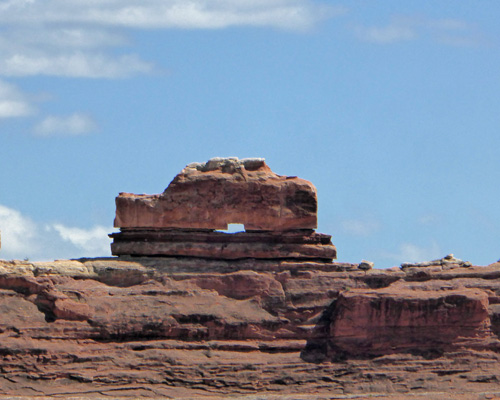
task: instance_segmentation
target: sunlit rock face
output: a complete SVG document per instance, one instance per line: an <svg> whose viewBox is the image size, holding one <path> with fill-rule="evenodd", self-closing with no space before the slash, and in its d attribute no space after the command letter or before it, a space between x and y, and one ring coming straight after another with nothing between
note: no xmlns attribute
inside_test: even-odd
<svg viewBox="0 0 500 400"><path fill-rule="evenodd" d="M142 195L122 193L116 198L116 212L115 227L124 228L170 228L224 230L228 228L228 224L243 224L246 230L280 231L300 229L315 229L317 225L317 199L316 190L312 183L296 177L280 176L271 171L263 159L214 158L205 163L192 163L185 167L173 180L161 195Z"/></svg>
<svg viewBox="0 0 500 400"><path fill-rule="evenodd" d="M481 399L484 393L497 393L500 355L500 262L484 267L472 266L449 269L444 265L437 268L420 267L427 273L424 280L409 269L362 269L359 264L265 260L214 260L198 258L148 256L37 262L0 260L0 398L26 397L100 399L105 397L114 398L234 399L240 398L316 400L322 398L370 398Z"/></svg>
<svg viewBox="0 0 500 400"><path fill-rule="evenodd" d="M331 236L313 232L317 225L317 191L311 182L295 177L280 176L271 171L263 159L214 158L205 163L193 163L186 166L173 180L162 194L152 195L141 195L122 193L116 198L116 211L115 226L120 228L121 232L112 234L113 242L111 247L113 255L179 256L218 259L241 259L246 258L271 259L320 260L328 262L336 258L336 250L331 241ZM245 232L230 234L214 231L227 229L229 224L243 224Z"/></svg>
<svg viewBox="0 0 500 400"><path fill-rule="evenodd" d="M355 289L341 293L324 314L323 326L319 325L316 331L323 340L315 341L311 339L310 350L323 343L321 358L326 357L334 360L349 357L379 356L404 352L423 355L437 355L447 351L456 351L463 348L487 348L493 337L491 329L488 296L484 291L477 289L466 289L430 290L423 285L414 285L410 289L406 283L398 282L385 289Z"/></svg>

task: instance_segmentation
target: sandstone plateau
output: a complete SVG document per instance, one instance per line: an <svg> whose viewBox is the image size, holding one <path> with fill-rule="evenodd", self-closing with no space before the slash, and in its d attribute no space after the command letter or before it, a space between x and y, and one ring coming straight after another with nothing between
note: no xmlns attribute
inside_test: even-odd
<svg viewBox="0 0 500 400"><path fill-rule="evenodd" d="M416 399L500 399L500 262L485 266L475 266L449 255L439 260L416 264L404 263L400 268L372 269L369 260L354 264L333 261L337 253L329 235L316 233L316 190L308 181L274 175L261 159L239 160L233 159L213 159L203 164L191 164L178 175L162 195L120 195L117 199L117 233L112 234L115 257L36 262L0 260L0 398L130 399L143 398L182 399ZM246 232L231 234L215 231L231 222L245 223ZM213 211L202 218L201 206Z"/></svg>
<svg viewBox="0 0 500 400"><path fill-rule="evenodd" d="M484 267L473 266L446 269L442 266L409 268L405 270L359 270L355 264L250 260L223 261L147 257L122 259L114 258L46 262L0 261L0 396L80 398L186 398L304 399L375 398L477 399L500 394L499 342L500 326L500 262Z"/></svg>

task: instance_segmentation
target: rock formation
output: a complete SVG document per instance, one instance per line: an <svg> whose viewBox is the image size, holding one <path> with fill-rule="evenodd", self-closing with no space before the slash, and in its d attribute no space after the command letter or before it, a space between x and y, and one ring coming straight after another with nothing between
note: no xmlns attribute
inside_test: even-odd
<svg viewBox="0 0 500 400"><path fill-rule="evenodd" d="M6 261L0 263L0 396L50 396L66 398L237 398L253 394L260 399L378 398L402 399L409 395L432 399L477 399L486 394L499 394L500 263L482 267L427 269L424 277L411 270L360 270L356 264L245 259L232 261L167 257L121 257L48 262Z"/></svg>
<svg viewBox="0 0 500 400"><path fill-rule="evenodd" d="M373 262L363 260L360 264L333 262L335 251L328 235L316 233L316 191L309 182L274 175L262 160L214 159L205 164L191 164L178 175L162 195L120 195L117 199L117 224L122 231L113 235L113 252L120 257L39 262L0 260L0 397L97 399L110 398L231 399L302 399L367 398L388 399L421 398L430 399L500 399L500 262L482 268L448 255L442 259L383 270L373 268ZM244 223L247 231L235 234L214 231L232 222Z"/></svg>
<svg viewBox="0 0 500 400"><path fill-rule="evenodd" d="M161 195L141 195L122 193L116 198L116 210L115 227L136 229L167 228L174 228L202 230L226 230L229 224L243 224L246 230L271 231L281 231L301 229L315 229L317 225L317 199L315 187L309 182L296 177L280 176L272 172L263 159L214 158L205 163L193 163L186 166L174 179Z"/></svg>
<svg viewBox="0 0 500 400"><path fill-rule="evenodd" d="M331 241L331 236L313 232L317 225L317 197L315 187L309 182L296 177L280 176L272 172L263 159L214 158L205 163L192 163L185 167L174 179L161 195L141 195L122 193L116 198L116 211L115 226L120 228L121 232L110 235L113 239L112 255L184 256L223 259L257 258L262 259L305 259L330 261L336 257L336 250ZM229 224L243 224L246 232L231 234L214 231L227 229Z"/></svg>

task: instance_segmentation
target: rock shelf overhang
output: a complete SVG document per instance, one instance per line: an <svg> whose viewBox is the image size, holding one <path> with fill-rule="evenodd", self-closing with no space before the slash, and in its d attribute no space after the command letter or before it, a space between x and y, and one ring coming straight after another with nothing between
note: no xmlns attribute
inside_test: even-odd
<svg viewBox="0 0 500 400"><path fill-rule="evenodd" d="M312 183L298 177L280 176L271 171L262 158L239 159L234 158L214 158L205 163L192 163L186 166L173 180L163 193L152 195L120 193L116 200L116 210L115 227L120 228L120 232L111 234L113 241L111 247L113 255L162 256L184 256L223 259L237 259L246 258L316 260L330 261L336 258L336 250L331 241L331 236L317 233L313 230L317 227L317 198L316 189ZM216 231L227 229L229 224L244 224L245 232L231 234Z"/></svg>

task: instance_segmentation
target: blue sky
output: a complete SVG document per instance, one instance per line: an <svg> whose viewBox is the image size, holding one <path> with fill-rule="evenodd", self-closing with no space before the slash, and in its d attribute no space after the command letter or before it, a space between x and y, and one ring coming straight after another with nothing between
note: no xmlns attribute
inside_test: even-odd
<svg viewBox="0 0 500 400"><path fill-rule="evenodd" d="M0 258L43 260L73 257L110 255L107 234L113 231L114 199L119 192L160 193L186 164L218 156L263 157L278 174L299 176L315 183L319 193L319 232L332 234L340 261L355 262L368 258L380 268L441 257L449 253L482 266L497 261L500 232L500 157L500 31L497 20L500 4L495 1L440 2L280 0L5 0L0 3L0 228L3 237Z"/></svg>

